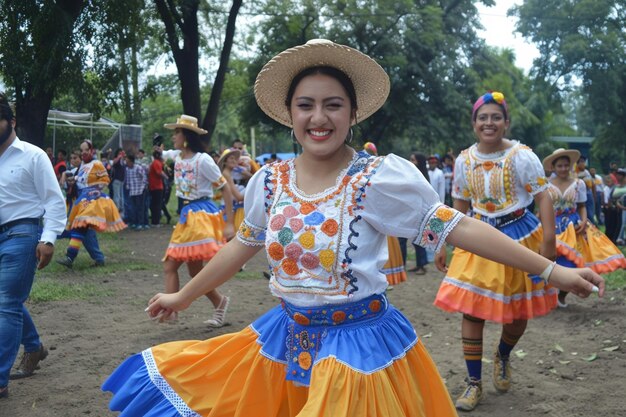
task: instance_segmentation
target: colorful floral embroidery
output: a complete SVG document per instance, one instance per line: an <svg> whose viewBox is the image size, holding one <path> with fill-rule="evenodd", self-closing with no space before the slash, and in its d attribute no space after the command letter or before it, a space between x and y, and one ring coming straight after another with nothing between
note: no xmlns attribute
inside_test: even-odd
<svg viewBox="0 0 626 417"><path fill-rule="evenodd" d="M246 245L251 246L261 246L265 244L265 229L257 226L252 225L248 223L244 220L241 224L237 233L237 237L240 241Z"/></svg>
<svg viewBox="0 0 626 417"><path fill-rule="evenodd" d="M335 236L337 234L338 228L338 223L333 219L328 219L322 224L321 229L325 234L331 237Z"/></svg>
<svg viewBox="0 0 626 417"><path fill-rule="evenodd" d="M439 204L430 209L424 219L420 228L421 232L415 243L421 246L433 249L437 252L440 247L445 241L446 236L463 217L463 214L442 204ZM446 213L440 217L437 213ZM446 212L451 212L451 216Z"/></svg>

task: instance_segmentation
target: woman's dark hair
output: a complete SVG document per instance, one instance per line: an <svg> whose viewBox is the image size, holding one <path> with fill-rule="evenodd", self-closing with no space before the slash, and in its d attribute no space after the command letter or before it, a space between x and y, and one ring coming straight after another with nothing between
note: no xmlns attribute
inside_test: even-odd
<svg viewBox="0 0 626 417"><path fill-rule="evenodd" d="M559 157L554 159L551 164L553 168L556 164L558 160L564 159L567 160L570 165L573 163L569 156L565 155Z"/></svg>
<svg viewBox="0 0 626 417"><path fill-rule="evenodd" d="M288 90L285 102L285 104L289 110L295 90L301 80L307 76L320 74L328 76L337 80L343 87L350 100L352 113L358 109L357 104L355 88L349 77L342 71L336 68L328 66L317 66L304 69L293 78Z"/></svg>
<svg viewBox="0 0 626 417"><path fill-rule="evenodd" d="M162 154L159 150L155 150L152 155L154 159L162 160Z"/></svg>
<svg viewBox="0 0 626 417"><path fill-rule="evenodd" d="M418 152L412 152L411 154L415 159L417 161L416 166L426 179L426 180L430 182L430 180L427 165L427 159L426 155L423 154Z"/></svg>
<svg viewBox="0 0 626 417"><path fill-rule="evenodd" d="M3 93L0 92L0 119L9 121L10 122L15 118L12 106L8 100L7 96Z"/></svg>
<svg viewBox="0 0 626 417"><path fill-rule="evenodd" d="M199 153L206 152L206 145L202 141L197 133L188 129L181 129L182 132L187 142L187 148L194 152Z"/></svg>

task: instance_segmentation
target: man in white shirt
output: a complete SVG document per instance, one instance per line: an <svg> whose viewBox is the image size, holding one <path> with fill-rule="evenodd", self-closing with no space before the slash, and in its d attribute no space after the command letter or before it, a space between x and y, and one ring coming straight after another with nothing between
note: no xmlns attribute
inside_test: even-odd
<svg viewBox="0 0 626 417"><path fill-rule="evenodd" d="M429 176L431 185L435 190L438 193L440 202L444 203L445 199L445 178L442 170L438 166L440 161L438 155L432 155L428 157L428 162Z"/></svg>
<svg viewBox="0 0 626 417"><path fill-rule="evenodd" d="M39 336L29 313L24 304L30 293L36 268L44 268L51 260L57 235L63 231L66 221L65 202L50 161L44 151L31 144L18 139L15 132L15 118L11 107L5 95L0 93L0 372L0 400L8 397L8 380L31 376L39 361L47 357L47 351L40 341ZM15 373L9 374L19 350L20 344L24 344L24 355ZM40 234L40 222L43 217L43 230Z"/></svg>

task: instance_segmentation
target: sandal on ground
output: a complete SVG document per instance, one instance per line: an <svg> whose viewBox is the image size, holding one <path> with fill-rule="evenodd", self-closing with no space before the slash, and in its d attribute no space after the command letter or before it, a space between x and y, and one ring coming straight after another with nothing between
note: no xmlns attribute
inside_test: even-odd
<svg viewBox="0 0 626 417"><path fill-rule="evenodd" d="M424 269L426 268L420 267L422 268L419 268L415 271L416 275L424 275L428 272Z"/></svg>
<svg viewBox="0 0 626 417"><path fill-rule="evenodd" d="M226 296L223 296L218 307L214 311L212 318L203 322L209 327L218 328L222 327L225 323L226 313L230 302L230 298Z"/></svg>

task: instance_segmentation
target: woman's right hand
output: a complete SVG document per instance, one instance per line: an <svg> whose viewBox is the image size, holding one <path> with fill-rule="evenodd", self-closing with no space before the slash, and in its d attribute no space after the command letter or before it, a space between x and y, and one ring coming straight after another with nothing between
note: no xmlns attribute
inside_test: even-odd
<svg viewBox="0 0 626 417"><path fill-rule="evenodd" d="M601 298L605 291L605 282L602 277L588 268L568 268L556 264L551 274L548 282L553 286L562 290L570 292L582 298L586 298L594 291L593 286L597 287L599 291L598 294Z"/></svg>
<svg viewBox="0 0 626 417"><path fill-rule="evenodd" d="M444 244L439 251L435 254L435 258L434 261L435 265L439 271L446 273L448 270L446 263L447 257L447 252L445 244Z"/></svg>
<svg viewBox="0 0 626 417"><path fill-rule="evenodd" d="M191 303L183 298L182 294L179 292L166 294L158 293L149 300L149 304L145 311L147 312L150 318L162 323L168 320L172 315L174 313L188 308Z"/></svg>

